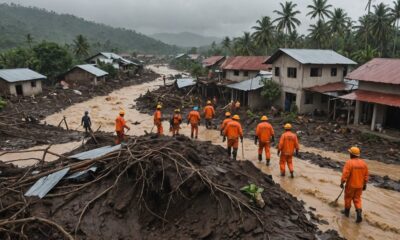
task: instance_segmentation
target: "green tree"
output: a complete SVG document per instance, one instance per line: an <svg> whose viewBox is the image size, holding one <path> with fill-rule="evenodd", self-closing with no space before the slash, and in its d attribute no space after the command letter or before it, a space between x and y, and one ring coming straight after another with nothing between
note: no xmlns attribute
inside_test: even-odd
<svg viewBox="0 0 400 240"><path fill-rule="evenodd" d="M274 10L274 12L279 16L272 23L277 22L277 29L282 32L283 30L286 35L287 35L297 28L296 27L296 26L300 26L301 23L299 19L296 18L296 15L300 14L301 12L295 9L297 6L297 4L293 4L293 2L285 2L285 4L281 3L280 4L281 8L280 12L279 10ZM285 37L285 47L287 47L286 40L286 36Z"/></svg>
<svg viewBox="0 0 400 240"><path fill-rule="evenodd" d="M396 52L397 41L398 37L399 28L400 16L400 0L396 0L398 1L393 1L394 6L390 9L391 13L392 21L393 19L395 29L394 32L394 38L393 51L392 55L395 56Z"/></svg>
<svg viewBox="0 0 400 240"><path fill-rule="evenodd" d="M326 43L329 41L329 35L327 35L328 29L327 24L320 19L321 20L318 20L316 24L310 25L310 28L307 30L310 32L309 37L314 43L316 43L318 48L324 48Z"/></svg>
<svg viewBox="0 0 400 240"><path fill-rule="evenodd" d="M384 56L385 54L386 47L392 31L392 18L391 18L388 6L382 3L378 4L380 5L375 5L374 8L374 12L371 18L371 32L373 35L377 45L379 45L379 49L381 56Z"/></svg>
<svg viewBox="0 0 400 240"><path fill-rule="evenodd" d="M371 13L371 9L372 3L373 0L367 0L367 4L365 10L367 10L367 13L370 14Z"/></svg>
<svg viewBox="0 0 400 240"><path fill-rule="evenodd" d="M30 33L26 35L26 41L29 47L31 48L32 46L33 40L34 40L31 34Z"/></svg>
<svg viewBox="0 0 400 240"><path fill-rule="evenodd" d="M369 40L371 36L370 26L372 19L372 14L367 14L369 15L365 15L359 18L359 25L355 26L357 38L361 40L361 42L363 42L365 43L364 48L367 48L369 45Z"/></svg>
<svg viewBox="0 0 400 240"><path fill-rule="evenodd" d="M89 55L90 45L87 39L82 35L78 35L73 42L73 51L76 56L81 59L88 56Z"/></svg>
<svg viewBox="0 0 400 240"><path fill-rule="evenodd" d="M255 49L254 44L252 40L251 35L249 32L245 32L243 36L235 39L234 50L235 51L235 55L249 56L253 54Z"/></svg>
<svg viewBox="0 0 400 240"><path fill-rule="evenodd" d="M221 44L224 49L226 53L230 53L231 49L231 40L227 35L223 40Z"/></svg>
<svg viewBox="0 0 400 240"><path fill-rule="evenodd" d="M357 51L353 54L353 58L360 64L361 64L365 63L374 58L379 56L379 54L378 50L371 47L372 46L367 46L367 48L363 49L361 49Z"/></svg>
<svg viewBox="0 0 400 240"><path fill-rule="evenodd" d="M15 48L7 51L1 54L0 55L0 68L29 68L33 69L36 67L37 63L36 59L33 52L30 48Z"/></svg>
<svg viewBox="0 0 400 240"><path fill-rule="evenodd" d="M338 42L339 38L343 38L345 31L347 27L347 24L350 19L347 15L347 14L343 9L339 8L335 8L331 17L327 23L331 34L333 35L334 39L335 46L331 47L336 50L338 47Z"/></svg>
<svg viewBox="0 0 400 240"><path fill-rule="evenodd" d="M281 94L281 88L279 84L270 79L263 79L262 81L263 85L262 92L261 90L261 94L268 102L269 100L269 104L271 104L276 100L278 99Z"/></svg>
<svg viewBox="0 0 400 240"><path fill-rule="evenodd" d="M311 9L309 13L307 13L307 16L311 16L311 19L318 17L319 20L324 19L325 17L329 18L332 14L332 13L329 9L333 6L327 3L328 0L313 0L313 5L308 5L307 8Z"/></svg>
<svg viewBox="0 0 400 240"><path fill-rule="evenodd" d="M113 65L109 63L105 63L100 61L97 61L97 66L101 69L107 72L108 74L108 78L114 79L118 74L117 68L116 70Z"/></svg>
<svg viewBox="0 0 400 240"><path fill-rule="evenodd" d="M60 74L71 68L72 62L72 58L69 52L63 47L55 43L47 42L42 42L34 47L33 50L35 57L37 61L36 70L41 73L45 75L49 78L54 80L55 77Z"/></svg>
<svg viewBox="0 0 400 240"><path fill-rule="evenodd" d="M254 29L255 31L252 35L256 45L260 48L265 50L265 54L268 54L268 50L269 48L272 44L274 37L274 32L275 28L271 21L270 17L266 16L261 19L262 20L257 20L257 25L252 27L253 31Z"/></svg>

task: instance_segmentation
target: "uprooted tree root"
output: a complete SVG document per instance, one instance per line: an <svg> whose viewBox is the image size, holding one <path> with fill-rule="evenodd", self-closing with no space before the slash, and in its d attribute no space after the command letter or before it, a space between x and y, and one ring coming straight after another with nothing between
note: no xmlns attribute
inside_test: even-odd
<svg viewBox="0 0 400 240"><path fill-rule="evenodd" d="M1 184L0 239L39 239L45 237L49 239L128 239L134 235L139 239L198 238L224 238L257 236L261 239L270 236L301 236L306 239L313 239L317 228L305 218L303 205L279 188L269 177L262 174L249 162L232 162L226 159L224 149L202 142L192 142L184 137L171 138L167 137L144 136L130 140L121 150L96 159L77 162L55 163L44 167L42 172L37 175L31 175L32 168L27 169L16 176L6 179ZM70 167L70 174L96 165L99 169L93 178L82 182L70 182L63 180L42 200L24 197L22 193L39 178L66 167ZM264 198L267 204L267 208L259 209L249 201L247 197L239 192L241 187L249 182L253 182L265 188ZM290 231L282 232L281 227L292 227Z"/></svg>

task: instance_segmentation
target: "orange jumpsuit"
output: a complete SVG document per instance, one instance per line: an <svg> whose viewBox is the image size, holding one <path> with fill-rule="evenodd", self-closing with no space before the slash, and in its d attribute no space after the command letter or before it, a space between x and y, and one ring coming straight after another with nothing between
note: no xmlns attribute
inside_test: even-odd
<svg viewBox="0 0 400 240"><path fill-rule="evenodd" d="M126 126L126 122L123 116L118 116L115 121L115 130L117 135L116 144L120 144L124 139L125 137L124 133L124 129Z"/></svg>
<svg viewBox="0 0 400 240"><path fill-rule="evenodd" d="M191 137L193 138L194 132L195 134L196 139L198 135L198 127L200 120L200 115L198 111L194 111L194 110L188 114L187 118L191 125Z"/></svg>
<svg viewBox="0 0 400 240"><path fill-rule="evenodd" d="M274 132L273 128L271 124L267 122L262 122L258 124L256 130L256 136L258 137L259 143L258 154L262 156L262 152L264 148L265 150L265 155L268 160L271 158L270 149L270 140L273 135L274 137Z"/></svg>
<svg viewBox="0 0 400 240"><path fill-rule="evenodd" d="M157 128L157 134L161 135L163 134L162 119L162 114L160 110L156 110L154 114L154 124Z"/></svg>
<svg viewBox="0 0 400 240"><path fill-rule="evenodd" d="M353 201L354 205L356 209L362 209L362 202L361 197L364 185L366 185L368 180L368 168L366 163L362 159L358 158L354 158L346 161L343 171L341 181L342 183L346 182L345 192L344 199L346 209L351 209L351 202Z"/></svg>
<svg viewBox="0 0 400 240"><path fill-rule="evenodd" d="M215 114L215 111L213 106L209 105L207 105L204 109L204 114L206 122L206 126L207 128L211 127L212 124L211 121Z"/></svg>
<svg viewBox="0 0 400 240"><path fill-rule="evenodd" d="M294 171L293 164L293 155L295 150L299 151L299 145L297 135L289 131L285 131L282 135L280 139L278 149L281 153L280 158L280 168L281 174L285 174L285 168L286 162L291 173Z"/></svg>
<svg viewBox="0 0 400 240"><path fill-rule="evenodd" d="M175 114L173 115L172 126L172 131L173 135L179 134L180 125L182 121L182 117L181 114Z"/></svg>
<svg viewBox="0 0 400 240"><path fill-rule="evenodd" d="M239 145L239 137L242 138L243 136L243 131L240 123L232 120L226 126L224 130L224 136L226 136L228 140L227 143L228 148L232 147L232 148L237 150Z"/></svg>
<svg viewBox="0 0 400 240"><path fill-rule="evenodd" d="M222 134L224 131L224 130L229 122L234 121L230 118L226 118L226 120L225 118L221 124L220 128L221 132L221 136Z"/></svg>

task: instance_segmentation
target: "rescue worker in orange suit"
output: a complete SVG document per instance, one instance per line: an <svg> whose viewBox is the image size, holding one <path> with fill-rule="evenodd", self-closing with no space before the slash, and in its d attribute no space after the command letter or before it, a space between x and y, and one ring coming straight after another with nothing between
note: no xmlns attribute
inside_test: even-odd
<svg viewBox="0 0 400 240"><path fill-rule="evenodd" d="M171 119L171 124L172 132L173 136L179 135L180 124L182 123L182 115L180 113L180 109L175 109L174 114Z"/></svg>
<svg viewBox="0 0 400 240"><path fill-rule="evenodd" d="M208 100L207 102L207 106L204 109L204 113L206 124L206 128L209 129L212 127L212 119L214 118L215 114L215 110L213 106L212 105L211 101Z"/></svg>
<svg viewBox="0 0 400 240"><path fill-rule="evenodd" d="M270 150L270 143L275 141L274 136L274 132L273 128L271 124L266 121L268 121L268 117L266 116L262 116L261 119L261 123L258 124L256 128L255 143L257 146L257 140L259 145L258 152L258 159L261 163L262 159L262 153L265 148L265 151L266 165L269 166L271 157Z"/></svg>
<svg viewBox="0 0 400 240"><path fill-rule="evenodd" d="M194 107L192 111L188 114L187 119L188 120L187 124L191 123L191 138L193 139L194 135L197 140L198 136L198 126L200 126L200 122L201 116L200 118L200 113L198 112L199 108L197 107L198 106Z"/></svg>
<svg viewBox="0 0 400 240"><path fill-rule="evenodd" d="M221 124L220 129L220 135L223 136L224 130L228 123L232 121L231 117L231 113L230 112L226 112L225 114L225 118Z"/></svg>
<svg viewBox="0 0 400 240"><path fill-rule="evenodd" d="M356 209L356 216L357 214L356 222L358 223L362 222L362 201L361 199L362 191L366 190L368 179L368 167L364 160L360 159L361 150L357 147L352 147L348 150L350 154L350 159L346 161L343 170L340 187L345 188L344 199L345 205L345 209L341 212L347 217L349 217L351 205L351 202L353 202Z"/></svg>
<svg viewBox="0 0 400 240"><path fill-rule="evenodd" d="M122 143L125 139L125 135L124 130L126 129L130 130L130 127L127 126L124 117L125 113L122 109L119 113L119 116L116 118L115 123L115 130L117 135L116 144L118 144Z"/></svg>
<svg viewBox="0 0 400 240"><path fill-rule="evenodd" d="M280 156L280 168L281 176L285 176L285 171L286 165L287 163L292 178L294 177L293 158L294 151L295 151L297 156L299 152L299 144L298 139L296 134L291 132L292 126L288 123L284 125L285 132L282 135L279 142L278 149L278 156Z"/></svg>
<svg viewBox="0 0 400 240"><path fill-rule="evenodd" d="M163 133L162 118L161 107L162 109L161 105L157 105L156 110L154 113L153 117L154 119L154 124L157 128L157 133L158 135L162 135Z"/></svg>
<svg viewBox="0 0 400 240"><path fill-rule="evenodd" d="M228 155L229 157L233 156L233 160L236 160L239 144L239 137L241 141L243 144L243 132L241 124L239 122L240 118L237 114L232 117L232 121L228 123L224 130L224 133L223 142L225 142L227 138L228 142L227 143L227 149ZM233 152L232 150L233 147Z"/></svg>

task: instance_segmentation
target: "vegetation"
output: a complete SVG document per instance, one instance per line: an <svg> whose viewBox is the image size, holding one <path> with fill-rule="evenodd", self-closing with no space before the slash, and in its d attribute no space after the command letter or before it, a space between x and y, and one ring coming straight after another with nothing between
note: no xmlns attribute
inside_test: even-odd
<svg viewBox="0 0 400 240"><path fill-rule="evenodd" d="M206 69L203 68L200 62L195 61L188 58L182 57L183 58L175 59L169 64L176 69L181 71L185 71L189 72L192 76L196 78L207 74Z"/></svg>
<svg viewBox="0 0 400 240"><path fill-rule="evenodd" d="M81 59L85 58L89 56L89 52L90 46L87 39L82 35L78 35L74 41L74 53L77 57Z"/></svg>
<svg viewBox="0 0 400 240"><path fill-rule="evenodd" d="M300 48L313 48L332 49L348 57L353 58L360 64L364 63L374 57L400 57L400 41L398 40L400 20L400 0L395 0L390 6L383 3L377 3L374 6L372 0L367 2L365 15L360 17L357 22L350 18L344 9L336 8L329 4L329 0L309 0L311 4L307 6L308 11L306 15L310 17L313 21L308 28L308 34L304 35L298 35L297 28L301 23L297 17L300 13L296 4L290 1L285 2L280 4L280 9L274 11L277 17L274 20L269 17L263 17L252 27L253 33L245 32L243 36L232 39L225 37L219 46L213 46L213 52L218 53L222 52L228 55L263 55L270 54L281 47Z"/></svg>
<svg viewBox="0 0 400 240"><path fill-rule="evenodd" d="M0 96L0 110L2 110L6 105L7 104L5 100L3 100Z"/></svg>
<svg viewBox="0 0 400 240"><path fill-rule="evenodd" d="M116 69L115 68L112 64L106 63L99 61L97 61L97 66L104 71L108 72L108 77L113 79L113 78L117 77L118 73L118 70Z"/></svg>
<svg viewBox="0 0 400 240"><path fill-rule="evenodd" d="M271 104L280 97L281 92L281 88L279 84L269 79L264 79L262 80L263 84L263 87L261 93L262 96Z"/></svg>
<svg viewBox="0 0 400 240"><path fill-rule="evenodd" d="M101 24L94 23L71 15L63 14L58 14L41 9L29 7L24 7L13 4L0 4L0 14L1 18L0 25L0 31L1 35L0 42L0 51L7 49L24 46L29 46L36 42L48 41L57 43L62 45L67 44L75 45L74 41L78 35L84 34L87 41L92 46L88 53L91 54L101 51L108 51L117 50L130 52L134 51L138 51L146 53L171 54L178 52L179 49L131 30L120 28L115 28Z"/></svg>

